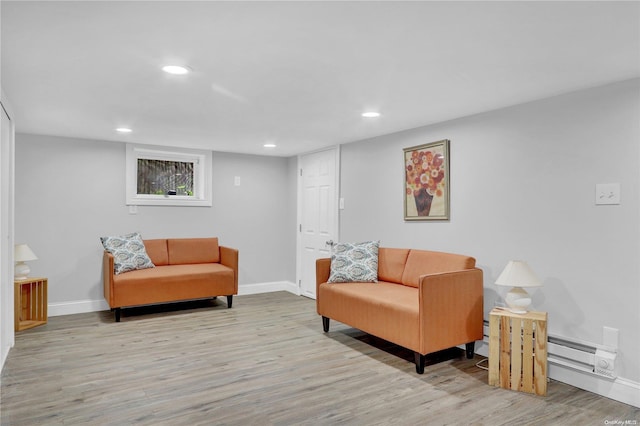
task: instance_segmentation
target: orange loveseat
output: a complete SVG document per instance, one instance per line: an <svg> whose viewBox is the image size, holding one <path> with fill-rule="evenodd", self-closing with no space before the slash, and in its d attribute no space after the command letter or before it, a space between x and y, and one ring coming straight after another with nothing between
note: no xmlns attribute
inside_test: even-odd
<svg viewBox="0 0 640 426"><path fill-rule="evenodd" d="M467 358L473 358L475 341L483 339L483 271L475 267L475 259L468 256L430 251L380 247L378 253L378 282L327 283L330 275L331 259L325 258L316 260L317 312L322 316L324 332L329 332L329 320L333 319L413 351L417 374L423 374L426 354L465 344Z"/></svg>
<svg viewBox="0 0 640 426"><path fill-rule="evenodd" d="M155 267L131 271L118 274L114 274L114 256L105 250L103 258L103 274L104 296L109 305L115 312L115 321L119 322L122 308L145 305L226 296L228 308L231 308L233 297L238 291L238 250L218 245L218 238L188 238L186 239L152 239L143 241L147 253Z"/></svg>

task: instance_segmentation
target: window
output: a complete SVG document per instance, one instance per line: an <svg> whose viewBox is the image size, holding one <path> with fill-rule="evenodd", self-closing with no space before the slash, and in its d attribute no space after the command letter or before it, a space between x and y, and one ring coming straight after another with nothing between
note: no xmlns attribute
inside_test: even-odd
<svg viewBox="0 0 640 426"><path fill-rule="evenodd" d="M211 171L212 155L210 151L191 150L174 148L127 144L126 167L126 204L132 205L212 206L211 191L212 175Z"/></svg>
<svg viewBox="0 0 640 426"><path fill-rule="evenodd" d="M182 195L193 196L193 177L194 163L190 162L163 160L160 160L137 158L137 194L174 195Z"/></svg>

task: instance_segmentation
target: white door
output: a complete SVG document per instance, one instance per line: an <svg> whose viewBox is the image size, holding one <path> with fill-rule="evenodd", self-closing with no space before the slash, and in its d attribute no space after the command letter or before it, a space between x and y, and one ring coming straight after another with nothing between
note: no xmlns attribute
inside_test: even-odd
<svg viewBox="0 0 640 426"><path fill-rule="evenodd" d="M331 257L331 246L338 236L338 211L337 192L339 155L338 147L299 157L299 200L298 204L299 218L298 261L298 279L300 294L315 299L316 295L315 260L322 257Z"/></svg>

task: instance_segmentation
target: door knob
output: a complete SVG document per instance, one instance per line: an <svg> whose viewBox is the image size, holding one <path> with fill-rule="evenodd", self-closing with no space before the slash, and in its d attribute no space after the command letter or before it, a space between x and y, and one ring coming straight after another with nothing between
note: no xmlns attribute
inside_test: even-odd
<svg viewBox="0 0 640 426"><path fill-rule="evenodd" d="M329 240L324 244L331 246L335 245L334 244L333 240Z"/></svg>

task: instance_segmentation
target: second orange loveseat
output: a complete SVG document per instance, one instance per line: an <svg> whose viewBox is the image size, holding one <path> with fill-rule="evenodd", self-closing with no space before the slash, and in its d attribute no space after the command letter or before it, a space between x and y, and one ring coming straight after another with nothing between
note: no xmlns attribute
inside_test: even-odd
<svg viewBox="0 0 640 426"><path fill-rule="evenodd" d="M467 357L473 358L475 341L483 339L483 274L481 269L476 268L474 258L469 256L431 251L380 247L378 251L377 282L329 282L332 260L326 257L316 261L317 311L322 317L324 332L329 331L329 320L333 319L414 351L417 374L423 374L426 354L465 344Z"/></svg>
<svg viewBox="0 0 640 426"><path fill-rule="evenodd" d="M148 256L153 263L154 267L117 274L114 271L114 256L105 250L103 258L103 272L104 296L109 305L115 312L115 320L119 322L122 308L137 306L226 296L228 308L232 306L233 295L238 294L238 250L218 245L218 238L186 238L184 239L152 239L143 241Z"/></svg>

